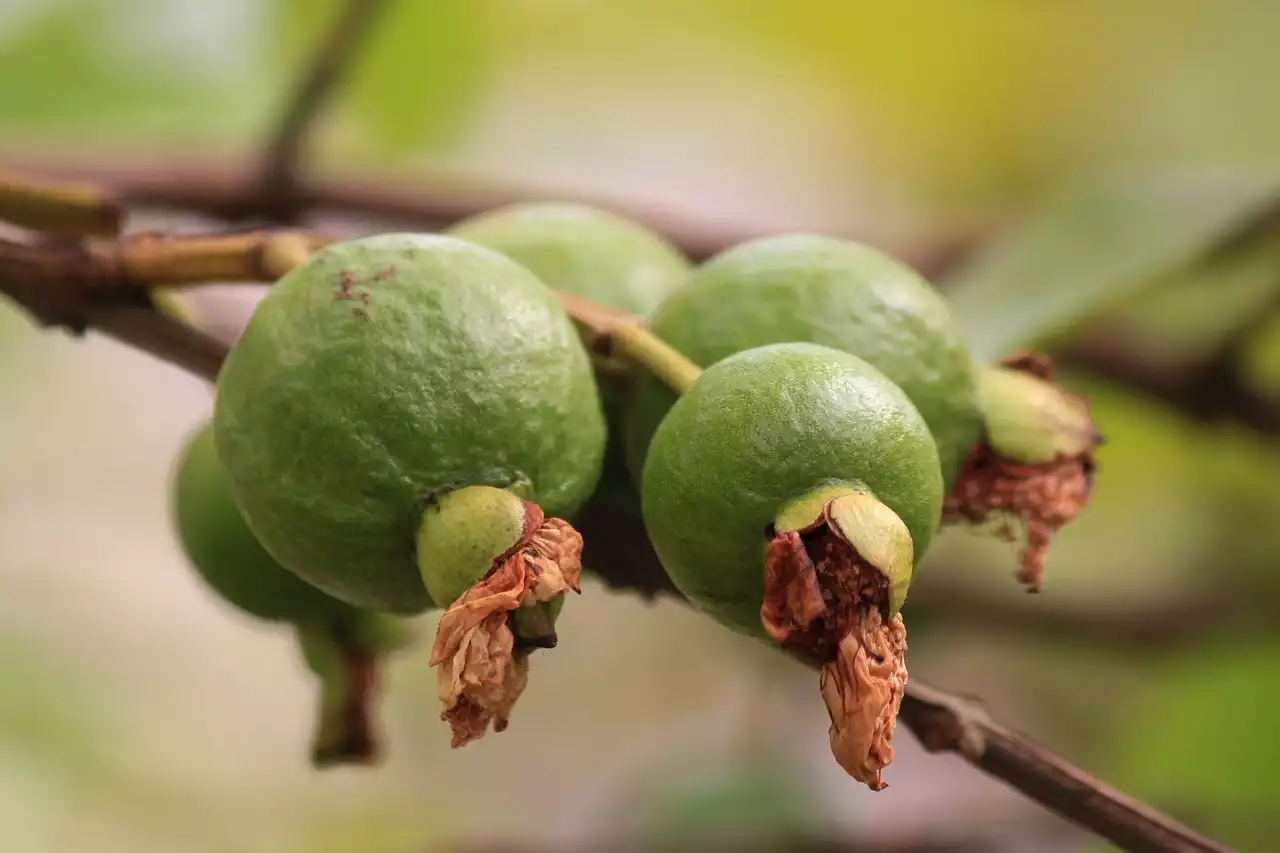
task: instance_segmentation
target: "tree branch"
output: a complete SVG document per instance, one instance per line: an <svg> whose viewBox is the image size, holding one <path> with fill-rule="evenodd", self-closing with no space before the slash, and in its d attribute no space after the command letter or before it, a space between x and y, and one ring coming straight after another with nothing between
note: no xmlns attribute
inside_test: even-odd
<svg viewBox="0 0 1280 853"><path fill-rule="evenodd" d="M299 163L307 134L342 74L350 65L362 40L367 34L378 15L388 4L383 0L348 0L310 63L266 149L259 192L263 211L282 221L294 221L305 204L299 192Z"/></svg>
<svg viewBox="0 0 1280 853"><path fill-rule="evenodd" d="M663 207L639 205L626 199L531 185L494 185L490 181L454 175L424 175L408 181L401 175L387 180L366 174L350 176L314 176L296 185L297 205L314 213L338 213L432 230L446 227L471 216L506 204L553 199L596 205L622 212L663 234L695 261L705 259L744 240L778 231L764 224L752 228L727 226ZM13 153L5 157L15 168L63 175L112 187L124 204L133 207L193 212L233 221L270 214L275 202L264 198L257 170L243 160L162 160L94 159ZM884 247L929 275L949 268L977 243L978 233Z"/></svg>

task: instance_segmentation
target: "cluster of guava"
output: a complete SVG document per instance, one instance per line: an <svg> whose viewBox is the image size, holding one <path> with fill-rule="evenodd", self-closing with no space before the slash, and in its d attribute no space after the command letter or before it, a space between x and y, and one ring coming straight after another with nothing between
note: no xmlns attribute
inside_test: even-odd
<svg viewBox="0 0 1280 853"><path fill-rule="evenodd" d="M1026 364L975 368L942 296L910 267L867 246L819 235L785 235L739 244L695 268L675 247L635 222L576 204L529 204L484 214L441 234L387 234L332 244L277 282L260 304L219 374L214 419L189 443L176 478L176 516L191 561L219 594L252 615L296 624L307 659L324 684L317 761L366 760L373 754L367 716L377 657L407 641L401 617L441 610L432 652L442 708L457 746L506 726L535 650L556 645L555 620L568 592L579 593L585 544L572 522L591 500L611 500L639 516L672 583L696 606L732 629L781 644L820 667L833 753L850 774L878 789L906 679L901 609L913 571L944 518L972 522L1000 515L1053 527L1088 495L1094 432L1080 400L1056 391ZM705 370L680 395L638 364L620 378L599 368L555 293L566 292L644 319L652 335Z"/></svg>

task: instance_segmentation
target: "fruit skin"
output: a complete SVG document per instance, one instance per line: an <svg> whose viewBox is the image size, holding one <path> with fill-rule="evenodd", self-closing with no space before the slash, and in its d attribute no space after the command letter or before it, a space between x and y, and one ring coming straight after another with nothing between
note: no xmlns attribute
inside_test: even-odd
<svg viewBox="0 0 1280 853"><path fill-rule="evenodd" d="M452 227L449 233L501 252L535 273L548 287L577 295L642 318L648 316L666 296L686 282L692 266L680 251L646 227L606 211L584 205L565 202L512 204L468 219Z"/></svg>
<svg viewBox="0 0 1280 853"><path fill-rule="evenodd" d="M234 501L225 471L217 457L212 426L208 422L189 438L180 456L174 482L172 512L183 548L199 575L219 596L246 613L264 620L275 621L328 623L352 618L359 612L310 585L279 565L260 545L247 526Z"/></svg>
<svg viewBox="0 0 1280 853"><path fill-rule="evenodd" d="M919 413L903 393L881 373L854 355L812 344L776 344L739 353L712 365L670 410L654 436L643 474L642 501L646 526L661 561L678 589L700 608L737 631L763 638L761 619L765 550L775 518L785 505L823 485L837 483L862 485L898 516L911 533L916 565L925 553L938 525L943 489L936 447Z"/></svg>
<svg viewBox="0 0 1280 853"><path fill-rule="evenodd" d="M589 359L572 325L553 295L533 274L499 253L450 236L390 234L330 245L279 281L262 301L220 371L215 423L218 454L230 474L236 499L253 532L280 563L327 592L359 607L413 613L433 605L419 574L414 545L419 517L433 493L474 483L503 487L542 506L548 516L571 514L596 486L606 429Z"/></svg>
<svg viewBox="0 0 1280 853"><path fill-rule="evenodd" d="M980 439L981 419L976 406L974 369L960 332L941 296L915 271L883 253L853 242L812 234L792 234L753 240L730 249L704 264L685 286L672 294L654 313L649 327L660 338L704 368L736 352L772 343L810 342L850 352L870 363L906 392L928 424L937 443L945 481L949 488L966 454ZM628 464L633 474L642 471L648 442L676 396L651 377L641 381L627 412L624 433Z"/></svg>

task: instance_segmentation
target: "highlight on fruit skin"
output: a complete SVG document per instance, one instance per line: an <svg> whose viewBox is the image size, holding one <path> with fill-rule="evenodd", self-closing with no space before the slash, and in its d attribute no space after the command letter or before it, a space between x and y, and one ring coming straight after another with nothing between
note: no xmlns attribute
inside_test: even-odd
<svg viewBox="0 0 1280 853"><path fill-rule="evenodd" d="M821 666L821 693L831 716L830 739L834 757L849 774L876 790L885 786L880 774L892 759L892 734L907 678L905 629L900 613L914 568L927 550L940 518L943 484L936 445L923 419L902 390L865 361L848 353L812 344L773 344L729 356L707 369L669 411L654 435L643 473L642 498L645 524L658 556L677 588L696 606L734 630L775 642Z"/></svg>
<svg viewBox="0 0 1280 853"><path fill-rule="evenodd" d="M184 552L208 588L226 602L256 619L293 625L305 662L318 678L321 688L316 730L312 745L312 763L319 767L341 764L371 764L380 757L372 711L378 690L378 671L382 657L408 644L412 635L404 622L389 616L358 610L321 592L278 564L258 543L234 504L225 472L217 458L211 424L206 423L194 432L183 447L172 482L172 514Z"/></svg>
<svg viewBox="0 0 1280 853"><path fill-rule="evenodd" d="M703 264L683 287L672 293L655 312L648 327L656 336L704 368L736 352L773 343L804 342L832 347L863 358L901 388L920 412L936 442L945 483L950 487L968 450L980 439L981 422L976 402L974 368L961 331L944 299L931 284L909 266L874 248L848 240L798 232L761 238L736 245ZM676 395L650 377L639 382L626 414L625 439L629 467L636 476L642 471L648 442Z"/></svg>
<svg viewBox="0 0 1280 853"><path fill-rule="evenodd" d="M960 524L993 527L995 536L1010 542L1022 539L1018 579L1031 594L1042 591L1048 553L1053 535L1082 512L1092 494L1097 466L1094 453L1104 440L1093 421L1086 401L1052 383L1052 361L1043 354L1025 352L1013 356L979 373L979 400L984 418L983 438L966 456L961 474L944 503L943 525Z"/></svg>
<svg viewBox="0 0 1280 853"><path fill-rule="evenodd" d="M531 272L500 253L454 237L417 234L385 234L326 246L277 282L262 301L219 373L215 425L218 450L245 518L264 546L282 565L328 593L361 608L414 614L434 605L421 577L414 539L428 496L471 485L495 486L540 506L549 517L569 517L592 492L599 477L606 430L588 353L554 294Z"/></svg>
<svg viewBox="0 0 1280 853"><path fill-rule="evenodd" d="M472 486L431 497L418 531L419 564L424 582L435 601L450 602L440 620L430 662L436 668L443 720L451 725L454 748L482 737L491 723L495 732L505 731L514 705L527 686L529 657L535 649L556 647L555 622L567 591L580 592L582 537L563 519L546 519L540 507L505 490L486 486Z"/></svg>

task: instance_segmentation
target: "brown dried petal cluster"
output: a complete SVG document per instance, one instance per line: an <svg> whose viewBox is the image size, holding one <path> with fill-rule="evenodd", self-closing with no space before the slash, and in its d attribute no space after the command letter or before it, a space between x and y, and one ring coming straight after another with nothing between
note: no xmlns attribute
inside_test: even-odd
<svg viewBox="0 0 1280 853"><path fill-rule="evenodd" d="M511 550L495 561L494 569L450 606L441 617L430 663L437 667L439 694L443 706L442 719L451 724L453 748L483 737L491 721L496 732L505 730L513 707L527 684L529 649L517 649L509 618L517 608L545 603L569 590L580 592L582 538L572 526L560 519L543 520L541 510L535 504L526 504L526 513L537 513L525 529L534 528Z"/></svg>
<svg viewBox="0 0 1280 853"><path fill-rule="evenodd" d="M1018 579L1031 592L1039 592L1042 587L1048 550L1053 534L1076 517L1086 506L1092 489L1095 469L1091 453L1073 457L1062 456L1044 465L1022 465L1002 458L985 442L971 450L953 490L944 500L943 524L967 523L978 526L995 520L995 534L1010 543L1023 538Z"/></svg>
<svg viewBox="0 0 1280 853"><path fill-rule="evenodd" d="M893 758L892 737L908 677L905 663L906 633L900 616L887 617L888 579L862 559L825 516L808 530L779 532L768 546L762 624L773 639L821 663L821 692L830 716L830 741L833 755L847 773L877 791L887 787L880 775Z"/></svg>

